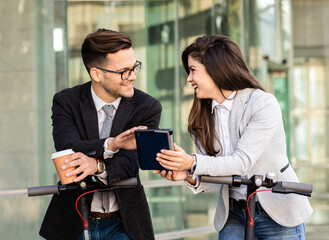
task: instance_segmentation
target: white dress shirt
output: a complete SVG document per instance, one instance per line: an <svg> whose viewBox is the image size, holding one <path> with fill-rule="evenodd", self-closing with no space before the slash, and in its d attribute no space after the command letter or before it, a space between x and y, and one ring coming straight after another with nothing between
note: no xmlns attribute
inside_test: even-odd
<svg viewBox="0 0 329 240"><path fill-rule="evenodd" d="M220 104L213 100L212 103L212 114L216 113L215 118L215 124L217 124L216 128L219 138L222 147L221 150L220 156L229 156L233 154L233 149L230 137L229 128L229 119L231 110L233 105L234 99L236 92L235 91L221 104ZM241 185L240 187L230 186L230 197L239 200L241 199L246 200L247 190L247 185Z"/></svg>
<svg viewBox="0 0 329 240"><path fill-rule="evenodd" d="M121 98L116 99L114 102L110 103L106 103L98 97L97 97L91 86L91 91L93 100L97 111L98 120L99 134L101 133L101 130L106 117L105 111L101 108L106 105L110 105L114 106L113 119L115 115L121 100ZM99 192L95 192L93 196L93 197L91 205L91 212L104 212L102 200L102 194ZM110 192L109 209L110 212L114 212L120 209L119 208L119 207L114 194L111 190ZM107 143L108 139L107 139L104 144L104 158L111 158L115 152L112 151L107 149ZM106 176L107 178L107 172L105 171L104 173L96 175L99 179L105 183L107 183Z"/></svg>

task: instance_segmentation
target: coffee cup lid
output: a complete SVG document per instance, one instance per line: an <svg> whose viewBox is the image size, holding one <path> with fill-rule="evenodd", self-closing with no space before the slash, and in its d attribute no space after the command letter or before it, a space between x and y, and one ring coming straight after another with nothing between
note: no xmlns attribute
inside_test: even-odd
<svg viewBox="0 0 329 240"><path fill-rule="evenodd" d="M52 154L51 159L53 159L63 156L70 154L76 153L71 149L67 149L65 150L61 150L63 151L56 152Z"/></svg>

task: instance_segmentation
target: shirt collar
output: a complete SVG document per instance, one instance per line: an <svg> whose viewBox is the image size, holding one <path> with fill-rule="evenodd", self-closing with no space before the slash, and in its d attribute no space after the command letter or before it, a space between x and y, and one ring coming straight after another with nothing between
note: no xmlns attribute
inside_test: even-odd
<svg viewBox="0 0 329 240"><path fill-rule="evenodd" d="M212 100L212 109L211 113L213 113L215 107L218 106L222 107L228 110L229 111L231 111L233 105L234 99L234 97L236 93L236 91L233 91L229 97L221 104L218 103L214 100Z"/></svg>
<svg viewBox="0 0 329 240"><path fill-rule="evenodd" d="M102 100L97 96L92 87L91 85L91 92L92 96L97 112L105 106L105 105L109 105L109 104L113 105L115 109L118 109L119 103L120 105L121 98L117 98L114 102L110 103L107 103Z"/></svg>

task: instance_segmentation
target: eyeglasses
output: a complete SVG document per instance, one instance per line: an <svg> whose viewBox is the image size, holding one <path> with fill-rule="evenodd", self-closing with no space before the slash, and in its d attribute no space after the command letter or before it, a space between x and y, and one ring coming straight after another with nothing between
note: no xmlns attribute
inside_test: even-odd
<svg viewBox="0 0 329 240"><path fill-rule="evenodd" d="M103 68L97 67L97 69L101 69L100 70L108 72L113 73L121 74L121 79L124 80L128 79L133 71L136 76L138 74L141 68L142 63L140 61L136 61L136 63L133 68L124 70L124 71L119 72L115 71L108 70Z"/></svg>

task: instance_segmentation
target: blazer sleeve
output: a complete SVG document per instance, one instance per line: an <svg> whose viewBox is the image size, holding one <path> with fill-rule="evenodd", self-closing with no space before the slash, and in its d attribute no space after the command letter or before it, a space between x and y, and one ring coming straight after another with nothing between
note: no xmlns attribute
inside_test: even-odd
<svg viewBox="0 0 329 240"><path fill-rule="evenodd" d="M88 156L97 158L101 158L103 153L103 147L105 139L98 139L97 131L98 127L97 122L97 113L95 109L91 106L88 110L89 111L87 115L92 119L90 120L96 124L91 127L95 128L95 136L92 140L87 135L86 131L86 127L83 122L83 117L80 110L79 102L73 97L67 93L60 92L55 94L53 99L52 114L53 136L55 147L57 151L71 148L76 152L82 152Z"/></svg>

